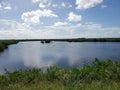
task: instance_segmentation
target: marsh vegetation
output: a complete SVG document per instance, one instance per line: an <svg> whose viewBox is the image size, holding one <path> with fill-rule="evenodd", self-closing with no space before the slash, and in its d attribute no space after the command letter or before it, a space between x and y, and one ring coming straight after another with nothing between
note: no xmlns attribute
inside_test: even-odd
<svg viewBox="0 0 120 90"><path fill-rule="evenodd" d="M9 47L8 46L8 45L13 44L19 43L18 42L18 40L0 40L0 52Z"/></svg>
<svg viewBox="0 0 120 90"><path fill-rule="evenodd" d="M59 66L51 67L47 68L45 72L40 69L35 68L33 69L20 70L16 70L13 72L12 72L5 70L6 72L2 75L0 75L0 90L38 90L119 90L120 86L120 62L117 62L109 60L105 61L101 61L96 58L91 64L85 63L84 63L82 68L81 69L77 68L73 68L69 69L63 68L57 67Z"/></svg>

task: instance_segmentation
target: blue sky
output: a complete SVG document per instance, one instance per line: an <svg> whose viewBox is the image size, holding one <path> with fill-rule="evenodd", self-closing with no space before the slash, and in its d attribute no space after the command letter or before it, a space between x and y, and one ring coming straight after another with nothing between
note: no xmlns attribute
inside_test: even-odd
<svg viewBox="0 0 120 90"><path fill-rule="evenodd" d="M85 37L89 38L96 37L120 37L120 11L119 13L120 7L120 0L0 0L0 39L7 39L36 38L76 38Z"/></svg>

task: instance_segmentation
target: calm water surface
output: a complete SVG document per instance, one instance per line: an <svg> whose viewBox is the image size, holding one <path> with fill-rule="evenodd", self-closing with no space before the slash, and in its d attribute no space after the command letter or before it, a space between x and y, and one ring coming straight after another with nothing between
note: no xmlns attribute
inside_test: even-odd
<svg viewBox="0 0 120 90"><path fill-rule="evenodd" d="M51 66L57 65L61 67L67 68L74 67L81 67L83 62L92 62L92 60L96 57L102 60L110 59L119 61L120 59L120 43L116 42L79 42L75 43L61 42L53 42L49 44L41 44L40 42L36 41L32 42L19 42L18 44L10 45L9 48L4 51L5 52L0 53L0 72L1 74L4 70L5 69L12 70L30 68L45 68Z"/></svg>

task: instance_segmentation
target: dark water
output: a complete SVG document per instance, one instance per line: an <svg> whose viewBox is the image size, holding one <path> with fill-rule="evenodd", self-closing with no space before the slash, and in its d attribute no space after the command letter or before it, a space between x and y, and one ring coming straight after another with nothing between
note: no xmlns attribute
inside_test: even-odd
<svg viewBox="0 0 120 90"><path fill-rule="evenodd" d="M110 59L115 60L120 60L120 43L116 42L80 42L76 43L60 42L53 42L49 44L42 44L39 42L21 42L19 43L14 45L10 45L8 49L1 53L0 54L0 73L1 73L5 70L3 69L13 70L17 69L34 68L32 67L39 68L43 68L51 66L58 65L61 67L69 68L72 67L81 67L82 63L85 62L90 62L96 57L102 60Z"/></svg>

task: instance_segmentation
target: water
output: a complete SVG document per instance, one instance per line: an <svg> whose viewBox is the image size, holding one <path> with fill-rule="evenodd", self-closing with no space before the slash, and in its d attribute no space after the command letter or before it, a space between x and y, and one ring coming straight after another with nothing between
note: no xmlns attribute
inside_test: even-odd
<svg viewBox="0 0 120 90"><path fill-rule="evenodd" d="M102 60L110 59L115 60L120 60L120 43L116 42L79 42L75 43L61 42L53 42L49 44L41 44L40 42L36 41L32 42L19 42L18 44L10 45L9 48L4 51L5 52L0 53L0 73L1 73L5 70L3 69L14 70L18 69L35 68L44 68L57 65L64 68L77 67L81 67L83 62L92 62L92 60L96 57Z"/></svg>

